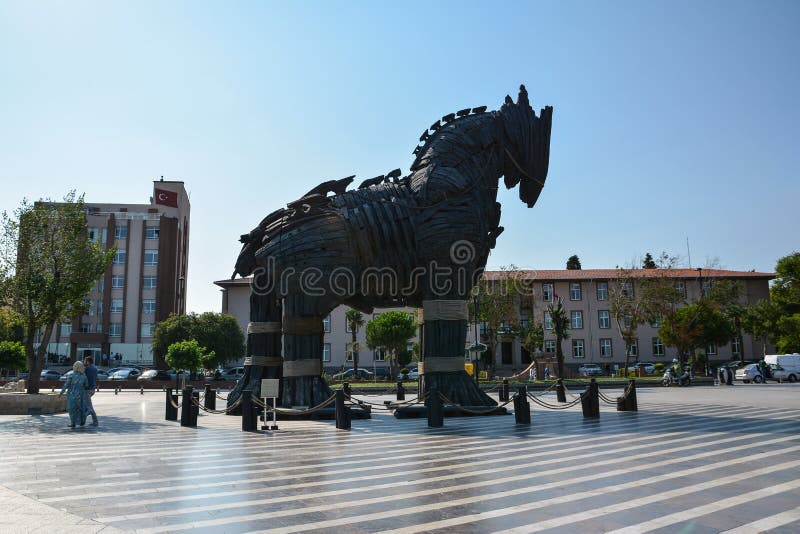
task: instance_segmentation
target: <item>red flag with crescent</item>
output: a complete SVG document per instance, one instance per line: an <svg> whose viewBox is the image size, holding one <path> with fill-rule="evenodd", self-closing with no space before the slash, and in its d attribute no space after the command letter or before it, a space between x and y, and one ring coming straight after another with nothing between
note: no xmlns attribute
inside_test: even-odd
<svg viewBox="0 0 800 534"><path fill-rule="evenodd" d="M178 196L177 192L174 192L157 188L155 188L155 203L171 207L178 208Z"/></svg>

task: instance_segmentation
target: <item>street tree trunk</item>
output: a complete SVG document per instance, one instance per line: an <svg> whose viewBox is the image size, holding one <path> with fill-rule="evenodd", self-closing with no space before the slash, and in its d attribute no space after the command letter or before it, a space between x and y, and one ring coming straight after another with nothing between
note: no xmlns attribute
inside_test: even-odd
<svg viewBox="0 0 800 534"><path fill-rule="evenodd" d="M35 325L29 323L24 345L27 359L29 374L26 384L28 394L38 394L40 390L40 375L42 370L42 366L47 348L47 340L51 337L54 327L54 323L50 324L46 327L42 337L42 341L37 349L33 348L34 341Z"/></svg>

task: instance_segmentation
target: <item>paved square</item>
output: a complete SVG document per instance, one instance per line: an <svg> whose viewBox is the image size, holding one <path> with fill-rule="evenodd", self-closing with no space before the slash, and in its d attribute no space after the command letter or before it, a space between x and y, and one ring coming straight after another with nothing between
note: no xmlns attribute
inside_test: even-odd
<svg viewBox="0 0 800 534"><path fill-rule="evenodd" d="M337 431L332 422L280 421L280 431L267 435L240 432L240 418L201 414L196 430L164 420L164 393L102 392L94 397L102 426L68 430L66 415L33 417L0 416L0 456L2 460L0 532L226 532L607 532L800 532L800 384L638 389L640 413L621 413L602 403L600 420L584 420L578 407L557 411L532 405L532 426L515 426L513 417L446 418L444 429L428 429L424 419L398 420L380 411L370 420L355 420L351 432Z"/></svg>

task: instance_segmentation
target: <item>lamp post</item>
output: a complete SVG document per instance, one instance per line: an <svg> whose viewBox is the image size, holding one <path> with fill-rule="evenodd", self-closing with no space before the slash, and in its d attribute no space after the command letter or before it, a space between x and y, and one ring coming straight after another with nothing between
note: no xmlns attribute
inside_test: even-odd
<svg viewBox="0 0 800 534"><path fill-rule="evenodd" d="M698 271L698 276L700 292L700 297L701 299L705 296L702 278L702 268L699 267L695 269Z"/></svg>

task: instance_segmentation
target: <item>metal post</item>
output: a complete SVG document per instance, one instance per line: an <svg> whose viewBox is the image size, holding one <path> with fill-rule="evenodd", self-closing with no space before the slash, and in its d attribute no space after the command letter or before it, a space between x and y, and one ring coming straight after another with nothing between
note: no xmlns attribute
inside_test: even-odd
<svg viewBox="0 0 800 534"><path fill-rule="evenodd" d="M525 385L518 388L518 393L514 398L514 404L515 420L516 424L531 424L530 405L527 398L527 389Z"/></svg>
<svg viewBox="0 0 800 534"><path fill-rule="evenodd" d="M502 402L507 402L509 399L509 384L508 379L504 378L502 382L501 388L499 394L499 400Z"/></svg>
<svg viewBox="0 0 800 534"><path fill-rule="evenodd" d="M585 418L595 418L599 417L599 389L596 380L592 378L584 393L581 396L582 411Z"/></svg>
<svg viewBox="0 0 800 534"><path fill-rule="evenodd" d="M345 404L345 393L341 390L337 390L335 393L335 418L336 428L342 430L351 430L351 418L350 409Z"/></svg>
<svg viewBox="0 0 800 534"><path fill-rule="evenodd" d="M557 401L565 403L566 401L566 395L563 381L560 377L557 381L556 391L557 395Z"/></svg>
<svg viewBox="0 0 800 534"><path fill-rule="evenodd" d="M436 387L431 387L428 392L425 402L427 408L428 424L429 427L437 428L443 426L443 421L444 417L443 412L443 406L441 398L440 398Z"/></svg>
<svg viewBox="0 0 800 534"><path fill-rule="evenodd" d="M397 385L397 389L396 400L405 400L405 390L402 382L398 380Z"/></svg>
<svg viewBox="0 0 800 534"><path fill-rule="evenodd" d="M196 426L196 418L194 417L194 410L192 402L193 392L192 386L187 386L182 391L181 419L180 426L191 427Z"/></svg>
<svg viewBox="0 0 800 534"><path fill-rule="evenodd" d="M165 418L165 420L170 421L177 421L178 415L177 408L173 404L173 403L177 404L177 395L173 395L173 391L172 388L167 388L166 391Z"/></svg>
<svg viewBox="0 0 800 534"><path fill-rule="evenodd" d="M349 382L344 382L342 386L342 390L345 397L350 398L351 396L351 390Z"/></svg>
<svg viewBox="0 0 800 534"><path fill-rule="evenodd" d="M257 417L251 397L251 391L244 390L241 395L242 403L241 401L242 413L242 431L253 432L257 430Z"/></svg>
<svg viewBox="0 0 800 534"><path fill-rule="evenodd" d="M216 391L211 388L211 384L206 383L204 393L204 408L213 410L216 409Z"/></svg>

